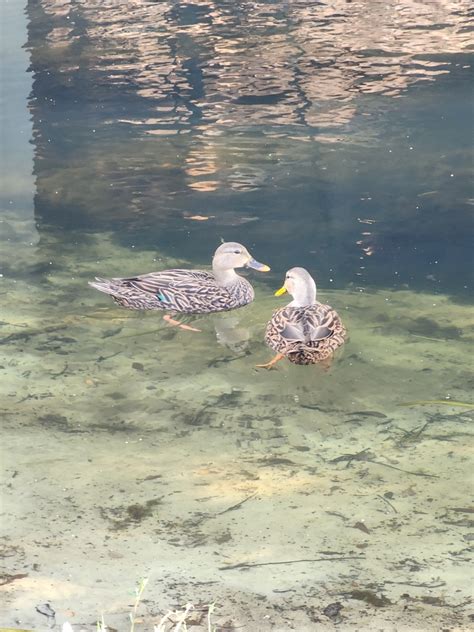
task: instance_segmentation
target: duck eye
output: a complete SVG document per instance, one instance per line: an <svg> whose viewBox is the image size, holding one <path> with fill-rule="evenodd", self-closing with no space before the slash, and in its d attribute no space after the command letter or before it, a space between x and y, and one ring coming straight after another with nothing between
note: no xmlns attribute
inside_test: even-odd
<svg viewBox="0 0 474 632"><path fill-rule="evenodd" d="M241 254L241 251L240 250L236 250L235 249L234 254Z"/></svg>

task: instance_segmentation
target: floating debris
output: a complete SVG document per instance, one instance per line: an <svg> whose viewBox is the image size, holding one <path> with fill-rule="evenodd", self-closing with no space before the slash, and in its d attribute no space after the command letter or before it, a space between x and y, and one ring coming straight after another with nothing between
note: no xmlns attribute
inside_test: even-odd
<svg viewBox="0 0 474 632"><path fill-rule="evenodd" d="M28 574L20 573L16 574L0 574L0 586L6 585L11 583L17 580L22 579L28 577ZM0 631L1 632L1 628Z"/></svg>
<svg viewBox="0 0 474 632"><path fill-rule="evenodd" d="M345 413L349 416L361 416L379 418L387 418L387 415L384 414L377 411L373 411L369 410L370 411L357 411Z"/></svg>
<svg viewBox="0 0 474 632"><path fill-rule="evenodd" d="M422 406L435 405L442 405L460 407L465 407L474 409L474 404L470 403L461 402L452 400L421 400L417 401L412 401L396 404L400 407Z"/></svg>
<svg viewBox="0 0 474 632"><path fill-rule="evenodd" d="M334 602L325 607L322 612L326 616L331 619L335 620L339 618L340 613L343 608L342 604L339 602Z"/></svg>
<svg viewBox="0 0 474 632"><path fill-rule="evenodd" d="M47 617L48 623L50 627L55 624L55 617L56 613L55 612L52 608L49 603L44 603L46 604L41 604L37 606L35 608L38 613L43 615Z"/></svg>
<svg viewBox="0 0 474 632"><path fill-rule="evenodd" d="M345 594L345 596L351 599L362 601L377 608L384 607L391 605L393 603L383 595L378 596L375 592L370 590L365 590L357 589Z"/></svg>
<svg viewBox="0 0 474 632"><path fill-rule="evenodd" d="M198 221L206 221L210 219L214 219L216 217L214 216L206 216L200 215L186 216L185 214L184 218L189 220Z"/></svg>

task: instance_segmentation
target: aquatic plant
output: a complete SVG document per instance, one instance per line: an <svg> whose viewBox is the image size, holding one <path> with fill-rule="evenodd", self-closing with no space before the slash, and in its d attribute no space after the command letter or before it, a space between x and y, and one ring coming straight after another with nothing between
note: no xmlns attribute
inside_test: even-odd
<svg viewBox="0 0 474 632"><path fill-rule="evenodd" d="M144 591L148 582L148 578L142 578L140 580L135 588L135 594L136 596L132 612L129 614L131 625L130 632L134 632L135 629L136 615L141 598Z"/></svg>
<svg viewBox="0 0 474 632"><path fill-rule="evenodd" d="M187 627L186 623L191 613L195 610L195 606L191 603L187 603L183 610L169 610L153 628L153 632L187 632ZM148 578L144 578L139 580L135 588L135 600L131 611L129 614L130 624L130 632L134 632L137 621L137 612L144 591L148 582ZM211 617L215 608L215 602L207 606L207 632L216 632L217 628L213 627ZM97 632L108 632L108 631L103 614L97 622ZM74 629L68 621L62 624L61 632L74 632Z"/></svg>

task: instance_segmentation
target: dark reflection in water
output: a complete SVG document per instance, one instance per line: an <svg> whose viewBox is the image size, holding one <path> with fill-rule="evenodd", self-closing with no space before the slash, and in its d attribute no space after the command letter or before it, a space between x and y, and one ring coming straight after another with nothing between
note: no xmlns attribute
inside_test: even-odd
<svg viewBox="0 0 474 632"><path fill-rule="evenodd" d="M35 133L36 212L40 231L81 228L112 231L118 241L138 247L155 246L169 253L206 260L221 236L256 245L260 258L278 262L278 270L297 264L318 270L321 284L407 286L466 295L470 281L472 189L468 175L472 164L469 133L471 126L472 3L462 0L415 1L247 2L180 2L41 0L29 3L29 44L35 81L30 101ZM210 218L199 223L188 218L195 214Z"/></svg>

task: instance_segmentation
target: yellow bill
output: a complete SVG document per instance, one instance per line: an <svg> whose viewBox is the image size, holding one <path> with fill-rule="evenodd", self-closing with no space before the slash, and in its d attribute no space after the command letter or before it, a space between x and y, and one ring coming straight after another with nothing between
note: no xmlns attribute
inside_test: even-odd
<svg viewBox="0 0 474 632"><path fill-rule="evenodd" d="M276 296L280 296L284 294L287 291L285 287L284 286L282 287L273 294Z"/></svg>

